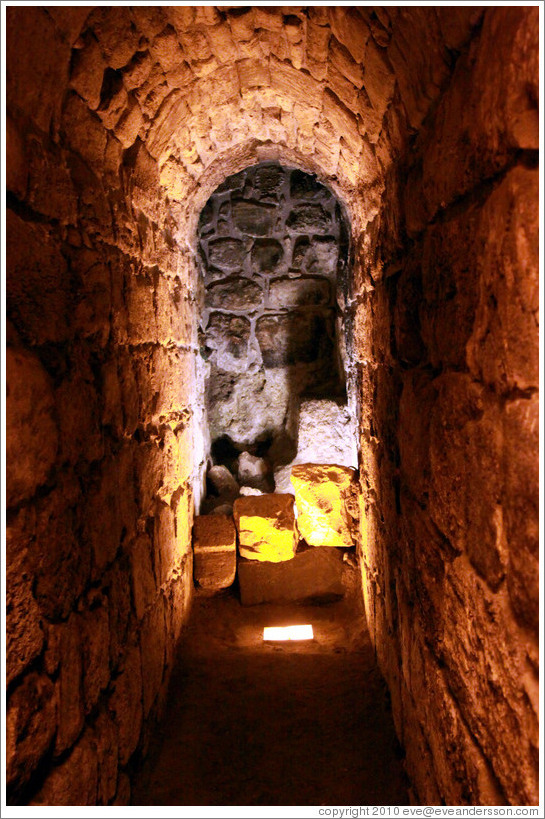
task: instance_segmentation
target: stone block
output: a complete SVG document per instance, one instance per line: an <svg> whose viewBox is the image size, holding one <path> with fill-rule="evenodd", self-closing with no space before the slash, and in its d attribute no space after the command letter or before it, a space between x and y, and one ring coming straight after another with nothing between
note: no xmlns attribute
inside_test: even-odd
<svg viewBox="0 0 545 819"><path fill-rule="evenodd" d="M295 498L298 512L297 527L301 536L311 546L349 547L353 546L355 533L353 521L347 507L347 503L355 476L355 469L334 465L300 464L292 467L291 478L295 491Z"/></svg>
<svg viewBox="0 0 545 819"><path fill-rule="evenodd" d="M532 642L515 628L512 611L501 595L492 593L478 577L466 559L453 561L448 574L448 582L443 585L441 604L444 628L442 642L443 673L450 691L454 692L461 715L486 757L492 761L495 776L504 791L508 804L537 804L539 771L536 749L538 741L538 718L527 692L535 683L530 679L535 676L528 661L528 650ZM516 753L513 753L513 737L517 738Z"/></svg>
<svg viewBox="0 0 545 819"><path fill-rule="evenodd" d="M260 347L264 365L268 368L283 367L301 362L310 363L320 359L327 359L331 352L333 343L327 327L327 321L322 314L312 311L295 311L285 315L269 315L261 317L256 323L256 336Z"/></svg>
<svg viewBox="0 0 545 819"><path fill-rule="evenodd" d="M151 543L148 536L143 534L136 537L130 547L131 571L131 581L132 595L135 612L138 620L142 619L146 611L153 601L156 595L156 583L154 575L151 554Z"/></svg>
<svg viewBox="0 0 545 819"><path fill-rule="evenodd" d="M227 310L244 311L251 311L255 310L261 306L263 301L263 292L261 288L257 283L241 278L234 278L226 281L218 282L208 287L205 296L205 305L211 307L219 307Z"/></svg>
<svg viewBox="0 0 545 819"><path fill-rule="evenodd" d="M269 494L265 495L238 498L234 504L234 517L239 537L239 552L241 556L251 560L266 561L275 563L293 559L297 544L293 499L291 495Z"/></svg>
<svg viewBox="0 0 545 819"><path fill-rule="evenodd" d="M73 475L60 474L55 490L38 501L36 509L36 528L35 541L29 553L30 564L33 570L35 595L43 613L51 619L66 618L84 589L90 575L91 557L90 546L83 537L76 537L78 522L76 507L81 500L79 483Z"/></svg>
<svg viewBox="0 0 545 819"><path fill-rule="evenodd" d="M271 281L269 287L268 304L269 308L278 309L286 309L301 306L308 306L327 305L330 300L330 286L327 280L309 277L307 278L284 278Z"/></svg>
<svg viewBox="0 0 545 819"><path fill-rule="evenodd" d="M323 233L331 229L331 216L320 204L310 203L295 206L290 213L286 221L286 226L291 230L295 232L306 233L310 232Z"/></svg>
<svg viewBox="0 0 545 819"><path fill-rule="evenodd" d="M166 658L166 627L163 597L159 596L155 604L147 614L142 622L140 638L141 644L142 676L142 692L143 718L147 719L161 687Z"/></svg>
<svg viewBox="0 0 545 819"><path fill-rule="evenodd" d="M293 560L277 563L262 562L241 558L238 563L238 578L242 605L254 605L264 603L321 603L332 602L341 598L345 594L342 580L343 568L343 555L338 549L299 548Z"/></svg>
<svg viewBox="0 0 545 819"><path fill-rule="evenodd" d="M284 253L282 245L275 239L256 239L253 244L251 252L251 260L252 270L258 273L272 273L276 271L283 258Z"/></svg>
<svg viewBox="0 0 545 819"><path fill-rule="evenodd" d="M232 373L227 373L212 366L207 388L207 411L212 441L227 433L231 439L241 448L246 448L262 437L277 433L283 429L290 402L288 380L285 371L279 368L269 370L266 377L263 372L241 373L235 381Z"/></svg>
<svg viewBox="0 0 545 819"><path fill-rule="evenodd" d="M6 527L6 680L8 685L24 670L41 651L44 641L44 636L40 612L33 594L32 573L28 571L29 564L27 551L33 533L24 524L24 513L21 513L15 522Z"/></svg>
<svg viewBox="0 0 545 819"><path fill-rule="evenodd" d="M215 514L195 517L193 531L194 569L194 578L200 587L210 590L218 590L229 587L234 582L236 571L236 532L232 517L222 514Z"/></svg>
<svg viewBox="0 0 545 819"><path fill-rule="evenodd" d="M52 769L38 793L29 804L39 806L77 806L84 805L95 806L97 802L98 770L97 749L93 734L86 732L65 760Z"/></svg>
<svg viewBox="0 0 545 819"><path fill-rule="evenodd" d="M142 723L142 671L140 649L138 645L128 649L122 671L115 681L113 691L109 699L109 709L112 713L118 729L119 749L119 760L121 765L126 765L138 744Z"/></svg>
<svg viewBox="0 0 545 819"><path fill-rule="evenodd" d="M54 402L50 380L37 357L30 353L7 348L6 355L7 389L6 394L6 414L7 506L12 506L32 496L38 487L46 481L57 454L58 434L54 418Z"/></svg>
<svg viewBox="0 0 545 819"><path fill-rule="evenodd" d="M14 121L11 117L6 116L6 186L7 190L12 192L20 199L24 199L27 190L28 168L28 164L26 156L24 143L18 128Z"/></svg>
<svg viewBox="0 0 545 819"><path fill-rule="evenodd" d="M302 401L300 406L298 426L298 445L296 457L296 461L300 463L334 463L342 466L353 467L357 465L356 433L354 421L347 406L332 400L317 399Z"/></svg>
<svg viewBox="0 0 545 819"><path fill-rule="evenodd" d="M538 149L538 36L537 13L534 8L497 7L485 13L480 36L471 49L458 61L447 92L439 100L433 125L427 134L424 145L425 159L421 172L414 175L415 186L410 181L406 190L409 215L412 209L419 215L409 227L410 233L419 232L424 223L432 219L436 212L475 188L479 183L494 176L509 165L510 159L518 149ZM409 75L404 80L397 71L397 81L407 82ZM451 157L448 163L443 162L444 155Z"/></svg>
<svg viewBox="0 0 545 819"><path fill-rule="evenodd" d="M240 232L245 233L251 236L266 236L272 229L276 220L276 207L270 204L251 202L241 200L233 202L231 208L233 224Z"/></svg>
<svg viewBox="0 0 545 819"><path fill-rule="evenodd" d="M81 615L80 626L83 638L82 643L83 671L83 693L85 713L89 714L97 703L101 692L105 690L110 680L109 659L108 649L110 640L109 629L108 600L104 596L97 594L89 601L90 609Z"/></svg>
<svg viewBox="0 0 545 819"><path fill-rule="evenodd" d="M508 401L503 412L503 469L505 480L503 504L510 561L508 581L512 603L517 616L525 623L537 631L539 586L537 569L539 533L539 401L537 394L531 398Z"/></svg>
<svg viewBox="0 0 545 819"><path fill-rule="evenodd" d="M316 275L323 275L327 276L331 279L335 280L338 265L339 251L336 240L331 236L314 236L310 245L304 259L304 268L306 272Z"/></svg>
<svg viewBox="0 0 545 819"><path fill-rule="evenodd" d="M237 472L239 483L249 487L261 488L267 480L270 471L266 461L262 458L254 456L247 452L243 452L237 459Z"/></svg>
<svg viewBox="0 0 545 819"><path fill-rule="evenodd" d="M279 192L284 180L284 175L281 168L275 165L265 165L258 168L254 175L253 182L254 192L260 200L265 199L271 199L275 201L278 199Z"/></svg>
<svg viewBox="0 0 545 819"><path fill-rule="evenodd" d="M221 238L209 241L208 250L208 258L210 265L217 267L225 271L237 271L241 269L245 255L245 250L243 242L241 240L229 238Z"/></svg>
<svg viewBox="0 0 545 819"><path fill-rule="evenodd" d="M82 650L81 619L76 614L72 614L69 620L59 628L60 634L59 650L60 654L60 672L55 687L57 704L58 722L55 749L57 755L61 754L74 743L80 733L84 723L84 705L82 693L82 673L83 669Z"/></svg>
<svg viewBox="0 0 545 819"><path fill-rule="evenodd" d="M94 726L95 739L97 750L98 772L98 782L97 805L108 805L116 793L118 773L118 758L117 735L115 724L106 710L101 710L97 717Z"/></svg>
<svg viewBox="0 0 545 819"><path fill-rule="evenodd" d="M244 317L214 312L210 316L206 332L207 332L206 342L208 347L215 351L215 355L217 366L226 371L239 372L245 372L247 368L248 344L250 336L250 322Z"/></svg>
<svg viewBox="0 0 545 819"><path fill-rule="evenodd" d="M446 373L433 382L438 391L437 401L432 411L429 437L431 476L428 509L436 525L458 550L467 552L473 564L495 590L504 578L507 558L507 540L501 502L504 479L502 468L503 452L502 420L499 407L495 399L475 384L467 374Z"/></svg>
<svg viewBox="0 0 545 819"><path fill-rule="evenodd" d="M56 728L56 706L53 685L47 676L31 671L11 693L7 701L6 712L6 779L8 786L18 788L26 783L53 742Z"/></svg>
<svg viewBox="0 0 545 819"><path fill-rule="evenodd" d="M224 465L215 465L210 467L207 473L207 478L218 495L234 498L238 493L239 489L239 485L229 470Z"/></svg>
<svg viewBox="0 0 545 819"><path fill-rule="evenodd" d="M539 170L516 167L510 171L492 193L479 214L478 235L474 240L476 266L481 272L473 333L468 343L468 362L472 372L496 389L507 390L537 388L539 364L538 324L539 294L539 266L538 257L539 237L538 188Z"/></svg>
<svg viewBox="0 0 545 819"><path fill-rule="evenodd" d="M7 85L7 108L11 111L15 110L27 112L29 119L41 133L48 134L52 118L57 118L68 80L67 76L71 53L71 45L56 27L55 22L44 8L36 9L24 7L14 7L7 13L7 25L9 32L6 51L6 69L10 76L10 81ZM25 50L25 59L21 59L21 49Z"/></svg>
<svg viewBox="0 0 545 819"><path fill-rule="evenodd" d="M122 556L102 578L102 587L108 599L110 641L109 650L111 670L117 670L120 659L125 654L128 635L128 628L131 617L130 585L127 581L130 575L130 567L128 557Z"/></svg>

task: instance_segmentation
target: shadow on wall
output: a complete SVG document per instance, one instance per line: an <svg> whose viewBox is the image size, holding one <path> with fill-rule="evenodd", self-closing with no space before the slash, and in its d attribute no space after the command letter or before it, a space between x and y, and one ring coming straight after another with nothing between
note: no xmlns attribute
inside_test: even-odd
<svg viewBox="0 0 545 819"><path fill-rule="evenodd" d="M338 200L312 175L274 163L263 163L229 177L210 198L202 211L198 231L200 265L204 287L204 304L200 328L202 371L211 446L208 460L226 467L241 480L262 491L289 491L289 466L300 454L301 423L312 430L306 445L306 460L347 463L355 458L348 450L355 445L347 403L341 336L345 306L344 286L348 254L348 228ZM260 475L246 474L238 459L242 452L265 460L252 466ZM201 512L210 512L226 498L207 498ZM327 446L327 435L336 437L336 446ZM222 491L209 481L208 491Z"/></svg>

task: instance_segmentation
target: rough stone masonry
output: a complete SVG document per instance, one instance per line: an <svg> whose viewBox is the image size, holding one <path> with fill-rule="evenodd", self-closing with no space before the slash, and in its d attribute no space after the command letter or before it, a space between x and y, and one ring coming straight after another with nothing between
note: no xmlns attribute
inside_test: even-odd
<svg viewBox="0 0 545 819"><path fill-rule="evenodd" d="M361 524L359 550L369 630L386 680L415 803L431 805L532 805L538 802L538 295L539 15L535 6L387 6L247 7L178 6L17 6L6 8L7 273L6 278L7 402L7 786L11 804L128 805L130 782L163 708L174 649L192 600L191 527L206 467L206 433L199 336L198 217L212 194L230 176L268 162L314 174L344 205L350 232L350 336L347 350L357 402ZM259 245L265 266L274 265L275 246ZM236 315L236 337L244 348L247 325ZM239 226L247 225L247 202L234 209ZM261 333L264 351L269 335L266 321ZM248 276L247 299L257 292Z"/></svg>

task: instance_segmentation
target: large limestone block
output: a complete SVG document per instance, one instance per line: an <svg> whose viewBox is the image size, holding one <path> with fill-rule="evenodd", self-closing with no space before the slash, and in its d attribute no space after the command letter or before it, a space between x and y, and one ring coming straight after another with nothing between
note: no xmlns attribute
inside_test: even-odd
<svg viewBox="0 0 545 819"><path fill-rule="evenodd" d="M311 546L349 547L353 546L353 523L347 505L355 472L353 468L336 465L300 464L292 467L291 477L294 488L298 515L297 525L301 536Z"/></svg>
<svg viewBox="0 0 545 819"><path fill-rule="evenodd" d="M232 517L222 514L196 516L194 522L193 533L194 567L194 580L203 588L210 590L218 590L229 587L234 581L236 573L236 532Z"/></svg>
<svg viewBox="0 0 545 819"><path fill-rule="evenodd" d="M254 605L264 603L319 603L332 602L344 596L344 588L342 580L343 566L343 553L336 549L323 549L305 548L298 551L293 560L273 564L251 560L240 559L238 566L238 577L242 605Z"/></svg>
<svg viewBox="0 0 545 819"><path fill-rule="evenodd" d="M251 560L266 561L276 563L292 559L295 553L297 542L293 501L293 495L267 494L259 496L250 496L238 498L234 504L234 516L239 538L239 551L241 556Z"/></svg>

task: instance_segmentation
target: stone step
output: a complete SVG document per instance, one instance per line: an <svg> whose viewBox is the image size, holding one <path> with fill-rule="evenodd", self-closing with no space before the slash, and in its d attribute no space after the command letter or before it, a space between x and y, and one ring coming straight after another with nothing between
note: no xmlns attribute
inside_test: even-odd
<svg viewBox="0 0 545 819"><path fill-rule="evenodd" d="M299 549L293 559L280 563L261 562L239 558L237 567L241 601L242 605L248 606L264 603L317 603L332 602L343 597L344 593L343 580L343 552L335 548L313 548L305 546Z"/></svg>

